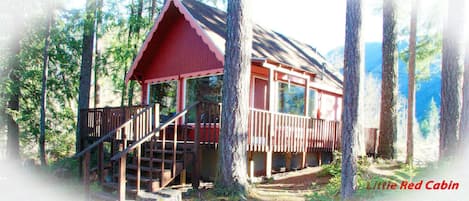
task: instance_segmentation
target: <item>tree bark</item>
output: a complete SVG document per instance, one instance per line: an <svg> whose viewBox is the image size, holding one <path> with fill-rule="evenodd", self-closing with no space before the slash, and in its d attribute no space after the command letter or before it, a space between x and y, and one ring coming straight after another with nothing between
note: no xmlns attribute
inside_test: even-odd
<svg viewBox="0 0 469 201"><path fill-rule="evenodd" d="M81 144L82 137L80 133L81 118L80 117L80 110L89 108L90 96L91 80L91 76L93 60L93 53L94 35L95 29L94 25L95 21L96 3L95 0L87 0L86 5L86 13L84 27L83 39L82 62L80 72L80 76L78 108L77 132L76 137L76 149L77 153L83 148Z"/></svg>
<svg viewBox="0 0 469 201"><path fill-rule="evenodd" d="M463 54L462 52L463 42L463 33L460 27L464 25L464 0L448 0L448 16L444 27L443 36L442 65L441 103L440 137L440 159L442 159L454 156L457 145L459 134L462 103Z"/></svg>
<svg viewBox="0 0 469 201"><path fill-rule="evenodd" d="M409 54L408 69L409 73L408 80L408 100L407 123L407 150L406 163L412 166L413 164L413 127L415 112L415 76L416 54L416 38L417 20L417 16L419 4L419 0L412 0L412 6L410 24L409 49Z"/></svg>
<svg viewBox="0 0 469 201"><path fill-rule="evenodd" d="M378 155L383 158L388 159L393 159L395 154L394 143L397 138L397 115L398 93L397 47L396 40L397 35L396 20L397 19L396 12L396 8L397 6L395 0L383 0L383 33L382 56L383 61L382 66L382 92L381 101L380 124L380 133Z"/></svg>
<svg viewBox="0 0 469 201"><path fill-rule="evenodd" d="M47 103L46 99L47 95L47 82L49 59L49 51L50 35L50 31L52 23L53 17L53 8L47 15L46 29L45 36L43 54L43 60L42 83L41 100L40 117L40 127L39 148L40 160L42 166L47 166L47 162L45 144L46 122L46 107Z"/></svg>
<svg viewBox="0 0 469 201"><path fill-rule="evenodd" d="M465 47L466 47L465 55L464 68L463 89L463 97L462 110L460 128L460 145L461 149L467 149L464 151L469 151L468 147L469 143L469 30L466 30L466 43Z"/></svg>
<svg viewBox="0 0 469 201"><path fill-rule="evenodd" d="M247 103L249 99L249 94L252 42L252 24L249 11L248 0L232 0L228 1L227 24L227 30L225 54L224 74L223 95L222 126L220 134L219 165L220 165L217 185L221 188L243 194L245 194L248 188L247 175L246 156L247 152L246 147L249 108Z"/></svg>
<svg viewBox="0 0 469 201"><path fill-rule="evenodd" d="M19 73L20 63L17 56L20 54L20 39L16 40L14 45L13 50L15 56L10 60L11 72L9 73L9 77L11 81L9 98L8 103L8 110L15 112L19 112L20 101L19 98L21 93L20 86L20 77ZM13 117L12 112L7 112L5 121L7 126L7 157L11 160L20 160L19 147L19 125Z"/></svg>
<svg viewBox="0 0 469 201"><path fill-rule="evenodd" d="M342 129L342 157L341 188L341 196L342 200L351 200L357 187L356 179L357 167L357 154L356 145L360 131L359 120L359 107L361 66L362 58L361 44L362 6L362 0L347 0L346 17L346 31L344 53L344 93L343 98Z"/></svg>
<svg viewBox="0 0 469 201"><path fill-rule="evenodd" d="M143 15L142 17L143 9L143 0L138 0L137 5L136 14L134 10L133 8L131 12L131 13L135 14L136 21L137 23L136 24L132 26L133 25L129 26L134 28L129 29L129 38L130 40L128 42L129 48L133 48L132 61L136 58L138 52L136 43L140 40L140 31L143 21ZM128 106L132 106L133 104L134 93L135 87L135 81L131 80L129 84L128 93ZM131 18L134 16L130 16ZM133 44L132 40L134 40ZM133 47L131 46L134 45Z"/></svg>
<svg viewBox="0 0 469 201"><path fill-rule="evenodd" d="M21 67L19 59L20 59L21 47L21 40L23 39L25 26L24 4L11 1L7 1L1 4L11 10L4 15L2 15L5 19L1 32L3 37L7 39L7 44L1 44L6 46L6 51L2 51L2 54L8 55L7 65L0 74L2 76L2 80L9 80L10 82L7 86L8 90L1 91L0 95L5 98L4 105L0 106L2 118L5 127L1 126L0 130L6 128L7 139L6 148L6 158L12 161L20 161L20 146L19 142L20 130L14 114L19 112L21 92Z"/></svg>
<svg viewBox="0 0 469 201"><path fill-rule="evenodd" d="M151 0L150 13L150 22L153 22L154 21L155 13L156 15L157 4L156 0Z"/></svg>

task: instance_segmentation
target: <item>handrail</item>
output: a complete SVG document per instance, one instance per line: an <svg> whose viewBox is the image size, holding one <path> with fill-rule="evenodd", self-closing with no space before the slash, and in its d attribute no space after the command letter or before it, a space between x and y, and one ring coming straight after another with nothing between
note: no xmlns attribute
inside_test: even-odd
<svg viewBox="0 0 469 201"><path fill-rule="evenodd" d="M129 146L124 150L118 153L111 158L112 162L113 161L120 159L123 155L129 154L128 153L148 140L152 137L154 133L158 132L164 128L168 126L174 121L187 113L192 108L200 103L201 102L197 101L191 105L187 107L182 111L180 113L176 114L164 123L146 135L146 136L135 142Z"/></svg>
<svg viewBox="0 0 469 201"><path fill-rule="evenodd" d="M85 149L78 153L73 156L73 158L78 158L84 155L85 153L90 151L97 146L103 142L108 139L112 136L120 129L121 129L142 114L153 107L156 104L153 104L149 105L143 110L136 114L130 119L127 121L123 123L118 127L111 131L107 134L99 139L89 146L88 145Z"/></svg>

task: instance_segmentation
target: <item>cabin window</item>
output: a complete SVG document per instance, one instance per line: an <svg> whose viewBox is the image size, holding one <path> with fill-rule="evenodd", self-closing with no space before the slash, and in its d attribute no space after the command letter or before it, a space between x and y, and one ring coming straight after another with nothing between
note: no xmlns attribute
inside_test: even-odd
<svg viewBox="0 0 469 201"><path fill-rule="evenodd" d="M165 121L175 114L177 105L176 99L177 89L177 81L170 81L166 82L158 83L150 85L149 92L149 103L159 103L160 105L160 121L164 122Z"/></svg>
<svg viewBox="0 0 469 201"><path fill-rule="evenodd" d="M289 83L287 83L279 82L279 88L278 107L278 111L282 113L292 114L297 115L304 115L305 97L305 91L304 87L299 86Z"/></svg>
<svg viewBox="0 0 469 201"><path fill-rule="evenodd" d="M187 79L186 84L186 92L185 103L186 107L192 104L197 101L208 102L214 103L212 107L216 107L216 103L220 103L222 100L222 93L223 75L216 75L214 76L201 77L195 78ZM203 109L207 111L202 111L201 118L201 122L217 122L219 115L219 110L215 108L208 109L207 107ZM188 114L186 121L189 122L195 122L195 110L191 110Z"/></svg>
<svg viewBox="0 0 469 201"><path fill-rule="evenodd" d="M309 106L308 104L309 110L309 116L315 118L317 118L317 98L316 100L317 95L317 91L313 89L310 89L309 92Z"/></svg>

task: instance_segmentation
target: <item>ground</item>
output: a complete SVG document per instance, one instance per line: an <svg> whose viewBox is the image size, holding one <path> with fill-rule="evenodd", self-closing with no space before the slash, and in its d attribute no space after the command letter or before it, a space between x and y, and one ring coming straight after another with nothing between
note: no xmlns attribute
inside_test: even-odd
<svg viewBox="0 0 469 201"><path fill-rule="evenodd" d="M319 187L328 183L330 175L320 176L321 167L312 167L301 170L273 175L272 179L257 184L253 184L251 191L249 194L249 200L268 201L283 201L287 200L292 201L300 201L305 200L305 196L314 192L312 185L313 182L319 185ZM187 201L204 200L229 200L229 198L216 196L211 193L212 183L203 183L200 192L184 193L183 200ZM186 190L180 189L187 192Z"/></svg>

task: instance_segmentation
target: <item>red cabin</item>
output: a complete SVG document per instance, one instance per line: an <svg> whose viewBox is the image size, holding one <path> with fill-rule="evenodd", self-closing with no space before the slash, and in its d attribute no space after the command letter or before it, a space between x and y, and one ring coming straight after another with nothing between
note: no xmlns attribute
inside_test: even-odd
<svg viewBox="0 0 469 201"><path fill-rule="evenodd" d="M185 171L197 172L192 182L200 177L207 180L213 180L216 170L218 137L221 123L220 111L227 107L220 104L222 94L226 13L194 0L168 0L141 48L139 53L126 77L127 81L135 80L141 85L143 106L135 108L100 108L81 111L82 118L87 119L82 126L82 135L93 144L81 153L86 153L95 146L108 143L112 144L112 161L119 161L119 186L134 182L138 190L143 186L152 191L173 182L176 176L185 177ZM340 122L342 107L342 81L339 73L333 72L325 58L308 45L258 25L254 25L250 99L249 103L244 103L250 107L249 132L247 137L248 165L248 173L251 177L264 175L270 177L272 173L320 165L322 160L331 161L332 151L340 148ZM125 159L128 153L138 152L133 157L134 162L126 166ZM137 181L130 181L128 173L139 174ZM154 168L158 176L154 176L149 168Z"/></svg>

